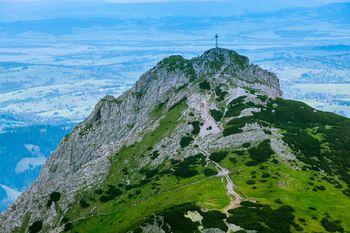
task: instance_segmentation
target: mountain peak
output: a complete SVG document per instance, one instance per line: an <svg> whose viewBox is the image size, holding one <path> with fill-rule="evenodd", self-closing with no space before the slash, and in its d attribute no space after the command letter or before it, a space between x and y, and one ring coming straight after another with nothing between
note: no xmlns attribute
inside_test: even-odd
<svg viewBox="0 0 350 233"><path fill-rule="evenodd" d="M198 173L192 169L192 165L197 166L211 166L210 174L217 171L223 174L227 172L208 157L210 153L236 147L251 141L255 145L264 140L273 139L279 150L286 150L285 157L294 158L280 141L281 135L265 134L268 130L254 121L254 114L268 109L268 115L273 111L266 102L278 99L281 95L278 79L275 75L249 62L248 58L228 49L216 48L207 51L195 58L186 59L178 55L167 57L141 76L132 88L118 97L108 96L100 100L89 117L64 138L56 151L52 154L43 167L39 177L32 187L22 194L16 201L0 218L0 232L15 232L32 227L51 229L56 232L74 227L80 232L89 232L82 222L113 210L109 209L111 201L116 200L117 209L124 208L119 204L126 203L128 209L132 209L133 196L145 187L156 192L146 198L156 196L161 192L157 187L149 187L151 181L157 186L152 177L158 176L166 180L169 174L171 186L177 190L181 188L175 180L193 176ZM130 225L118 224L119 220L112 223L118 225L116 232L125 232ZM215 187L223 187L220 180L215 178L207 182L215 181ZM149 212L130 224L135 224L154 212ZM231 187L227 193L240 197ZM225 190L216 190L224 195L223 199L227 198ZM97 228L91 231L102 232L110 232ZM169 187L165 185L166 193L171 193ZM236 124L235 119L243 119L248 121L240 121ZM163 172L156 176L158 171ZM166 196L165 200L172 199Z"/></svg>
<svg viewBox="0 0 350 233"><path fill-rule="evenodd" d="M221 48L214 48L204 52L204 53L191 59L186 59L178 55L169 56L161 61L153 68L142 76L135 86L137 92L144 92L149 85L156 86L161 85L163 89L167 87L179 87L186 84L187 85L205 79L214 85L219 84L223 84L231 86L239 86L243 88L247 88L256 89L269 96L277 97L281 97L282 93L280 89L278 78L274 74L255 65L249 63L249 59L232 50Z"/></svg>

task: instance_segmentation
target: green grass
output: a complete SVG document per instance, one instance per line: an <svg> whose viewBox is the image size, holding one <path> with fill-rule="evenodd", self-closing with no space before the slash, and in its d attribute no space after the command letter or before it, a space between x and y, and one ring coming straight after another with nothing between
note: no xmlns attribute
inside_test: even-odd
<svg viewBox="0 0 350 233"><path fill-rule="evenodd" d="M292 206L295 210L296 219L301 218L305 219L305 223L296 222L303 228L305 232L324 232L325 230L321 224L322 218L328 213L334 220L340 220L345 230L350 231L350 212L347 210L350 205L350 199L326 180L321 178L326 176L314 171L308 171L296 170L287 165L283 161L276 164L270 161L262 163L257 166L246 167L245 162L249 160L248 153L239 156L232 153L220 163L225 167L230 169L233 182L237 185L238 191L244 196L263 204L267 204L277 209L280 205L274 201L279 199L283 205L287 205ZM325 186L326 190L313 191L314 186ZM313 185L309 185L310 179L314 175L316 178ZM249 180L255 180L255 185L249 185L245 182ZM236 158L237 162L233 164L229 157ZM268 173L272 176L261 178L264 173ZM317 211L308 209L313 206ZM314 216L318 219L313 219Z"/></svg>
<svg viewBox="0 0 350 233"><path fill-rule="evenodd" d="M79 200L84 199L87 203L83 206L78 202L72 205L67 216L69 223L73 223L73 228L72 232L76 231L81 232L123 232L131 229L138 223L142 222L143 218L147 216L151 216L154 212L160 211L173 206L191 202L195 203L200 206L211 209L223 209L229 202L225 189L225 185L219 178L212 176L206 177L204 173L203 161L198 163L197 167L190 166L189 169L195 169L196 173L187 178L177 177L171 173L167 172L167 163L156 170L138 170L142 156L147 156L155 145L164 137L168 136L180 123L185 123L179 118L186 107L185 100L170 110L160 122L159 127L152 132L146 133L140 142L128 147L123 147L115 156L111 158L112 164L109 174L101 191L87 190L79 195ZM99 201L101 197L109 193L108 187L114 189L119 186L122 191L121 196L117 195L103 202ZM132 185L128 189L125 180L130 180ZM146 175L147 181L141 178ZM82 220L75 221L77 218Z"/></svg>
<svg viewBox="0 0 350 233"><path fill-rule="evenodd" d="M247 123L257 122L264 126L270 125L281 129L284 136L283 140L294 150L300 162L282 161L274 155L268 140L256 146L245 144L243 148L210 156L231 172L230 176L237 187L237 191L242 197L260 204L269 205L262 212L252 211L257 215L265 214L272 218L279 216L282 206L292 206L293 221L288 221L288 226L293 233L302 228L304 232L324 232L325 228L338 229L344 228L345 232L350 231L350 198L342 192L348 181L350 126L349 120L332 114L319 112L299 102L276 99L267 103L266 109L249 117L233 119L224 126L223 136L242 132L241 128ZM143 133L141 142L123 148L111 158L112 166L101 191L87 190L79 195L78 200L87 200L82 204L78 202L72 205L68 214L68 223L73 223L73 232L124 232L133 229L157 212L161 212L186 203L193 203L197 206L211 210L221 210L228 205L229 199L226 194L224 179L214 176L216 172L212 163L207 166L201 155L193 156L180 161L167 160L155 168L147 164L139 171L144 156L148 156L156 158L160 152L153 149L164 137L169 136L179 124L186 124L181 118L182 111L187 107L184 99L165 112L158 128L152 132ZM113 186L112 191L118 187L122 192L105 202L99 201L101 196L109 192L108 185ZM207 226L217 225L223 228L221 220L207 218L205 222ZM178 150L183 150L192 140L192 134L184 136L185 140ZM232 101L231 105L236 106L242 103L245 96ZM199 122L191 122L194 134L198 133ZM249 212L249 208L261 208L243 205L242 214ZM256 163L247 166L247 161ZM322 168L325 172L318 171ZM276 226L268 226L272 229Z"/></svg>
<svg viewBox="0 0 350 233"><path fill-rule="evenodd" d="M106 180L106 184L115 185L121 182L122 179L125 178L121 170L121 166L132 168L139 167L138 163L143 155L147 154L150 148L157 144L162 138L170 134L179 124L184 122L181 120L179 120L183 111L186 107L185 99L180 102L175 104L175 105L160 121L159 125L156 130L153 131L144 135L142 141L131 146L123 147L112 159L112 164L109 175Z"/></svg>
<svg viewBox="0 0 350 233"><path fill-rule="evenodd" d="M103 206L99 203L93 206L96 207L95 211L106 214L107 215L93 217L74 223L74 230L81 232L123 232L131 229L141 223L144 217L150 216L155 212L177 205L192 202L202 207L212 209L221 209L225 207L229 201L227 197L224 184L219 178L213 177L205 179L203 175L187 179L179 180L173 177L163 178L158 181L161 185L162 189L159 193L154 193L150 187L152 185L146 185L143 189L141 194L135 199L128 199L124 194L120 199L125 201L114 201ZM77 218L82 214L78 209L75 213Z"/></svg>

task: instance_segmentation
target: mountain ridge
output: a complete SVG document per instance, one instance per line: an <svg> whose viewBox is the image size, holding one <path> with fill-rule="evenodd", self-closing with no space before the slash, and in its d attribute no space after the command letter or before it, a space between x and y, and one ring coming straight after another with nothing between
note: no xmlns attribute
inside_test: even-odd
<svg viewBox="0 0 350 233"><path fill-rule="evenodd" d="M312 118L320 122L332 122L335 131L337 123L348 125L348 120L332 115L321 113L305 105L279 99L282 95L278 79L274 74L249 63L249 59L231 50L216 48L207 51L198 57L188 60L178 56L171 56L158 63L155 67L143 74L133 87L118 97L107 96L98 102L91 115L64 138L57 150L46 162L38 179L29 190L22 194L10 208L1 215L0 229L5 232L48 232L73 231L84 232L88 231L119 232L130 231L142 223L142 227L137 229L146 232L151 229L158 229L152 232L176 231L176 226L183 230L182 226L172 223L167 217L166 212L157 216L167 223L167 229L162 228L153 218L154 224L143 220L152 214L151 210L164 211L173 208L191 212L205 219L207 214L218 215L215 211L222 209L233 225L241 224L239 228L249 230L249 225L231 216L231 212L246 210L239 203L247 200L255 202L257 198L246 197L252 191L246 191L244 186L238 186L232 178L234 168L222 162L243 160L247 171L256 166L267 163L273 168L277 164L284 164L283 169L291 173L301 170L301 164L305 163L306 170L312 170L312 166L325 169L343 179L334 178L329 182L344 187L347 178L342 159L326 157L336 164L319 164L310 159L306 153L313 153L318 149L317 145L311 150L305 149L295 137L301 137L311 143L318 144L313 140L322 140L324 132L307 127L307 132L299 133L305 123L315 124ZM220 195L214 198L209 190L201 195L211 197L209 203L192 195L197 191L188 192L184 202L179 200L158 206L157 200L153 200L154 204L139 214L123 216L121 212L110 207L114 205L122 207L130 201L147 205L142 202L142 193L156 191L148 197L167 195L166 193L204 182ZM190 225L195 233L200 227L224 229L232 227L226 218L219 214L223 220L216 220L219 227L193 221ZM94 219L101 218L111 211L116 211L116 219L105 220L113 226L95 224ZM285 224L285 228L301 229L301 223L296 223L293 218ZM274 210L265 205L264 210L273 215L281 209ZM293 211L288 207L283 207L286 212L291 216ZM338 193L346 204L346 188L344 194ZM268 230L277 232L275 226L269 224ZM216 207L214 212L203 211L209 207ZM129 207L125 213L132 211L134 207ZM220 188L222 183L226 183L226 188ZM121 220L128 223L117 225ZM332 150L330 142L327 150ZM195 204L181 206L189 202ZM287 126L292 122L294 127ZM252 159L246 162L246 157Z"/></svg>

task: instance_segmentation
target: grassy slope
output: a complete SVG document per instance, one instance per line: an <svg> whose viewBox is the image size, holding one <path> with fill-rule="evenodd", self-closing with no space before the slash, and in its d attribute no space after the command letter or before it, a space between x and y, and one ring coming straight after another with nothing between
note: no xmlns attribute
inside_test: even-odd
<svg viewBox="0 0 350 233"><path fill-rule="evenodd" d="M348 230L350 229L350 212L347 211L350 204L350 199L332 185L322 179L323 175L317 172L309 171L296 170L287 165L282 162L276 164L269 162L262 163L256 166L246 166L245 162L249 161L246 154L242 156L232 153L224 159L221 164L225 167L229 168L231 172L231 177L233 181L237 186L239 192L250 200L255 200L263 204L267 204L275 208L281 205L275 202L278 198L283 204L292 206L295 210L296 219L303 218L306 220L305 225L299 221L295 221L304 228L305 232L323 232L324 230L320 223L320 221L328 212L332 218L341 220L343 227ZM327 190L312 191L313 186L309 185L310 177L316 177L314 184L318 186L323 185ZM268 173L272 176L265 178L260 177L264 173ZM254 180L255 184L250 185L246 184L248 180ZM237 162L233 163L229 158L236 158ZM313 206L317 211L308 209ZM313 219L314 216L318 219Z"/></svg>
<svg viewBox="0 0 350 233"><path fill-rule="evenodd" d="M350 215L347 208L350 204L350 199L332 184L326 181L324 177L331 177L344 187L348 184L339 179L339 171L344 167L347 157L339 162L334 158L339 165L332 175L318 171L300 169L303 163L296 164L299 169L294 169L289 165L281 161L277 164L268 161L255 166L246 166L245 163L250 160L247 155L239 155L231 152L220 164L232 171L231 176L240 193L249 200L255 200L275 208L282 205L274 201L279 199L283 205L291 205L295 210L296 219L304 218L306 222L295 220L306 232L320 232L325 231L320 222L322 218L329 214L333 220L340 220L345 230L350 231ZM126 191L119 197L111 201L104 203L98 201L99 195L91 191L81 195L86 199L95 201L89 201L90 207L85 209L76 204L72 206L68 216L70 221L81 218L85 218L74 222L74 232L123 232L131 229L152 213L177 205L190 202L194 202L201 207L212 209L223 209L229 202L225 191L224 182L218 177L206 177L201 173L191 178L180 179L168 174L163 174L152 182L157 184L156 190L151 183ZM277 100L280 108L273 107L271 102L266 111L255 115L253 118L283 129L286 142L301 150L299 157L311 167L315 165L308 158L308 152L313 153L325 148L332 148L339 141L327 143L327 130L334 134L338 132L337 124L344 124L345 119L332 114L317 112L303 104L296 102ZM157 130L145 135L142 141L130 147L125 147L114 157L111 172L106 181L106 185L116 185L122 183L127 179L137 183L141 179L139 173L136 169L140 156L147 156L149 149L172 131L182 121L177 121L186 107L184 102L166 114ZM312 191L316 186L324 186L326 190ZM262 173L269 173L271 177L261 178ZM256 184L248 185L247 180L254 180ZM296 133L301 133L303 138L298 140ZM236 163L231 162L230 157L238 159ZM320 153L316 156L329 156L328 151L324 155ZM277 112L270 117L272 108ZM310 143L317 146L308 149ZM126 172L121 168L129 168ZM313 206L316 210L308 209ZM261 169L261 164L266 167ZM329 162L323 166L329 166ZM246 120L251 122L251 118Z"/></svg>
<svg viewBox="0 0 350 233"><path fill-rule="evenodd" d="M183 203L194 202L198 203L200 206L208 208L223 208L229 203L224 184L220 178L214 177L207 178L202 174L193 177L184 179L179 179L170 175L162 175L156 182L159 189L154 190L150 183L136 189L141 193L135 196L135 188L129 191L125 191L121 196L111 201L104 203L98 201L99 195L93 192L92 190L81 195L85 200L95 200L89 201L90 207L84 209L77 203L73 205L68 215L69 221L74 223L74 228L72 232L122 232L133 227L145 217L169 207ZM165 117L160 121L160 126L153 132L146 134L141 142L129 147L124 148L113 158L113 163L110 174L107 178L106 185L115 185L125 182L126 179L139 180L140 173L137 171L129 171L127 176L123 173L122 168L127 167L130 169L139 167L138 162L141 155L147 154L149 149L172 131L181 122L180 118L183 110L186 108L186 104L182 103L167 113ZM129 198L129 194L134 195Z"/></svg>

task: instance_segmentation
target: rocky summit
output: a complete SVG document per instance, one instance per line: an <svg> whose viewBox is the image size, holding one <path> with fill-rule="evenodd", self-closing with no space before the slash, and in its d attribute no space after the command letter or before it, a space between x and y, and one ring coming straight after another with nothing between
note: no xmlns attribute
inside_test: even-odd
<svg viewBox="0 0 350 233"><path fill-rule="evenodd" d="M177 56L168 57L158 63L155 67L143 74L134 86L119 97L107 96L99 101L91 115L62 140L59 146L46 162L37 180L0 217L0 232L77 232L81 233L96 232L148 232L152 233L173 232L272 232L350 232L350 172L350 120L331 113L321 112L301 102L282 99L278 78L271 72L249 63L249 59L231 50L216 48L190 60Z"/></svg>

